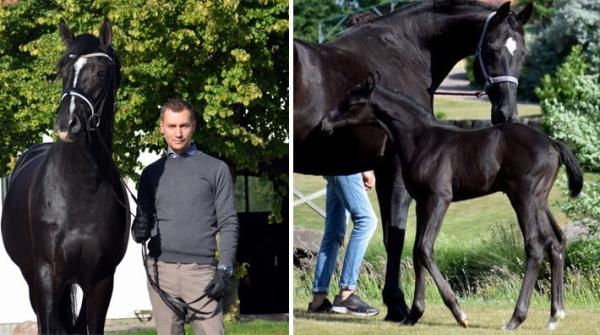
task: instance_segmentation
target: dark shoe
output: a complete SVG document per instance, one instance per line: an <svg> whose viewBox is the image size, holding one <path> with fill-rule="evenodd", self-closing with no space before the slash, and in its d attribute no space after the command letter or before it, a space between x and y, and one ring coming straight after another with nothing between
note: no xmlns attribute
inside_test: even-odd
<svg viewBox="0 0 600 335"><path fill-rule="evenodd" d="M332 308L332 312L343 314L350 314L360 316L375 316L380 312L377 308L370 306L363 301L357 296L353 292L348 298L342 301L340 296L336 296Z"/></svg>
<svg viewBox="0 0 600 335"><path fill-rule="evenodd" d="M332 305L330 301L326 298L325 298L323 302L318 306L314 307L313 308L312 303L309 303L308 308L308 312L311 313L330 313L332 308Z"/></svg>

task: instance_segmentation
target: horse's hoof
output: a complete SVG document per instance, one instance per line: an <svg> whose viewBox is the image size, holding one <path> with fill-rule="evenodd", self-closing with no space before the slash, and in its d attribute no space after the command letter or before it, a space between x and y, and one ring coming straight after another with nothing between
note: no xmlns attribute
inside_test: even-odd
<svg viewBox="0 0 600 335"><path fill-rule="evenodd" d="M407 318L405 317L407 316L398 314L388 311L388 312L385 318L384 319L385 321L396 322L402 322Z"/></svg>
<svg viewBox="0 0 600 335"><path fill-rule="evenodd" d="M415 325L418 320L413 319L409 317L406 317L404 320L400 321L400 322L401 325L405 325L410 326Z"/></svg>

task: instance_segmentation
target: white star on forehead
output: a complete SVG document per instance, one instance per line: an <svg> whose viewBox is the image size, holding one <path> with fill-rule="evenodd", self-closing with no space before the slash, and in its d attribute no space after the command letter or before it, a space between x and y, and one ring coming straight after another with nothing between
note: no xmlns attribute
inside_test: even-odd
<svg viewBox="0 0 600 335"><path fill-rule="evenodd" d="M505 45L505 46L508 50L512 57L513 54L514 56L514 52L517 48L516 41L511 37L510 37L506 40Z"/></svg>

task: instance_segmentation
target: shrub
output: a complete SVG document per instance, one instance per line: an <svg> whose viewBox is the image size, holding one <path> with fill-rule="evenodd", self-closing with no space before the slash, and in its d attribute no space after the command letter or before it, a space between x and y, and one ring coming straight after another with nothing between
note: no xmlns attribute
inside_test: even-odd
<svg viewBox="0 0 600 335"><path fill-rule="evenodd" d="M542 86L535 90L540 99L543 112L543 120L545 129L553 138L568 143L575 153L579 162L586 171L600 172L600 109L600 83L597 70L600 66L600 50L596 51L597 55L590 61L585 57L581 46L576 46L557 71L554 76L545 75L542 81ZM586 180L582 194L576 199L569 199L561 204L562 208L570 218L578 219L589 218L594 219L585 221L593 234L599 230L598 222L600 218L600 182ZM563 189L565 184L563 180Z"/></svg>
<svg viewBox="0 0 600 335"><path fill-rule="evenodd" d="M600 273L598 266L598 260L600 260L600 239L580 239L568 245L566 253L565 265L570 268L579 270L577 271L586 276L590 276L594 274L599 275Z"/></svg>
<svg viewBox="0 0 600 335"><path fill-rule="evenodd" d="M597 74L591 74L591 66L585 60L581 47L577 46L553 76L546 75L542 80L542 86L535 91L540 98L543 112L543 120L545 128L554 138L568 143L575 152L580 163L587 171L600 171L600 127L600 84Z"/></svg>
<svg viewBox="0 0 600 335"><path fill-rule="evenodd" d="M529 99L535 99L534 88L538 86L543 74L553 74L570 52L573 46L577 44L584 45L584 53L589 60L600 47L600 31L596 28L600 20L600 3L596 0L582 0L578 1L562 0L556 0L554 4L555 8L555 15L550 25L539 32L534 33L542 27L534 26L529 29L533 41L527 41L530 51L525 61L522 74L520 78L519 91L521 95Z"/></svg>

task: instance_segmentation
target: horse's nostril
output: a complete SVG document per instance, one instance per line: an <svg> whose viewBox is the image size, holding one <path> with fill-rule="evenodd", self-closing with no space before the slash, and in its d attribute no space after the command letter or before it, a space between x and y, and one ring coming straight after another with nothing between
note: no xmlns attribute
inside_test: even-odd
<svg viewBox="0 0 600 335"><path fill-rule="evenodd" d="M74 133L78 132L81 128L81 126L80 122L77 117L75 117L73 116L70 121L69 123L69 127L71 132Z"/></svg>

